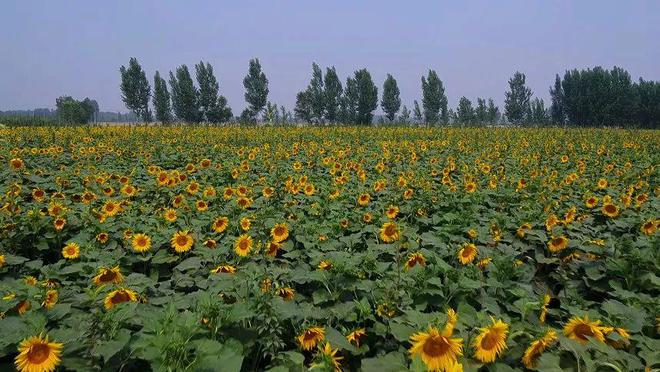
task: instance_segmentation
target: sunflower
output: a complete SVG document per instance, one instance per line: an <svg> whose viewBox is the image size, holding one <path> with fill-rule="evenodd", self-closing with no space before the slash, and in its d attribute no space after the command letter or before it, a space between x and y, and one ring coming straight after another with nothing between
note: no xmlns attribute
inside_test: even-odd
<svg viewBox="0 0 660 372"><path fill-rule="evenodd" d="M549 294L545 294L543 298L539 319L541 323L545 323L547 315L547 310L548 306L550 303L551 298Z"/></svg>
<svg viewBox="0 0 660 372"><path fill-rule="evenodd" d="M608 184L608 181L606 179L602 178L600 178L597 183L597 188L602 189L603 189L607 188Z"/></svg>
<svg viewBox="0 0 660 372"><path fill-rule="evenodd" d="M33 286L37 285L38 281L34 276L26 276L24 280L25 284L28 285ZM0 268L2 265L2 258L0 255Z"/></svg>
<svg viewBox="0 0 660 372"><path fill-rule="evenodd" d="M113 283L114 284L121 284L123 281L123 277L118 266L113 267L115 268L108 268L102 267L98 269L98 274L91 281L97 286Z"/></svg>
<svg viewBox="0 0 660 372"><path fill-rule="evenodd" d="M628 346L630 342L630 335L628 331L624 328L614 327L601 327L602 332L606 338L606 343L611 346L617 348L622 348ZM610 336L610 335L616 335L614 340Z"/></svg>
<svg viewBox="0 0 660 372"><path fill-rule="evenodd" d="M273 241L269 241L271 242L268 242L265 254L269 257L276 257L278 252L281 247L281 244Z"/></svg>
<svg viewBox="0 0 660 372"><path fill-rule="evenodd" d="M251 237L247 234L243 234L236 239L234 248L234 252L238 255L242 257L246 257L250 252L253 246L253 241Z"/></svg>
<svg viewBox="0 0 660 372"><path fill-rule="evenodd" d="M400 237L400 233L399 228L396 223L392 222L385 222L382 226L380 230L380 239L386 243L391 243L397 241Z"/></svg>
<svg viewBox="0 0 660 372"><path fill-rule="evenodd" d="M107 242L109 240L109 236L108 233L102 232L96 235L96 239L99 243L103 244Z"/></svg>
<svg viewBox="0 0 660 372"><path fill-rule="evenodd" d="M390 205L386 210L385 215L390 219L395 219L400 211L398 207L393 205Z"/></svg>
<svg viewBox="0 0 660 372"><path fill-rule="evenodd" d="M458 258L462 265L466 265L474 261L478 254L478 250L475 244L471 243L465 243L458 253Z"/></svg>
<svg viewBox="0 0 660 372"><path fill-rule="evenodd" d="M528 230L530 230L532 227L530 223L524 223L517 229L516 234L520 239L524 238Z"/></svg>
<svg viewBox="0 0 660 372"><path fill-rule="evenodd" d="M66 219L65 219L61 217L57 217L54 221L53 223L54 227L57 231L61 231L63 229L66 224Z"/></svg>
<svg viewBox="0 0 660 372"><path fill-rule="evenodd" d="M325 332L324 328L320 327L311 327L302 332L297 338L302 349L303 350L311 350L316 347L317 344L325 339Z"/></svg>
<svg viewBox="0 0 660 372"><path fill-rule="evenodd" d="M265 187L262 191L262 195L266 198L270 198L274 193L274 189L271 187Z"/></svg>
<svg viewBox="0 0 660 372"><path fill-rule="evenodd" d="M599 200L597 197L592 197L589 197L585 202L586 207L591 208L593 208L598 204Z"/></svg>
<svg viewBox="0 0 660 372"><path fill-rule="evenodd" d="M366 332L365 328L359 328L349 333L346 337L349 342L359 348L361 339L365 337L366 336Z"/></svg>
<svg viewBox="0 0 660 372"><path fill-rule="evenodd" d="M53 308L56 304L58 300L58 291L54 289L51 289L46 292L44 300L42 304L43 307L49 310Z"/></svg>
<svg viewBox="0 0 660 372"><path fill-rule="evenodd" d="M276 294L280 297L285 301L290 301L294 298L295 292L293 288L287 287L281 287L276 289Z"/></svg>
<svg viewBox="0 0 660 372"><path fill-rule="evenodd" d="M564 335L571 339L579 342L585 345L589 340L589 338L593 338L604 343L604 335L600 326L600 321L590 321L588 315L585 315L584 319L576 316L570 319L563 329Z"/></svg>
<svg viewBox="0 0 660 372"><path fill-rule="evenodd" d="M281 223L273 226L270 231L270 234L274 242L278 243L282 242L288 238L289 236L289 231L285 223Z"/></svg>
<svg viewBox="0 0 660 372"><path fill-rule="evenodd" d="M529 347L525 350L522 361L526 368L531 369L535 368L538 357L550 346L558 339L555 330L548 330L542 337L532 342Z"/></svg>
<svg viewBox="0 0 660 372"><path fill-rule="evenodd" d="M22 159L18 158L14 158L9 161L9 163L10 169L14 170L18 170L24 167L24 162Z"/></svg>
<svg viewBox="0 0 660 372"><path fill-rule="evenodd" d="M406 270L412 269L414 267L419 264L419 265L423 267L426 266L426 260L424 256L421 252L417 252L409 255L405 265Z"/></svg>
<svg viewBox="0 0 660 372"><path fill-rule="evenodd" d="M223 216L216 218L213 223L212 226L213 231L217 233L221 233L225 231L227 229L229 221L228 217Z"/></svg>
<svg viewBox="0 0 660 372"><path fill-rule="evenodd" d="M617 217L619 213L619 209L616 205L612 204L604 204L601 210L602 214L608 217L612 218Z"/></svg>
<svg viewBox="0 0 660 372"><path fill-rule="evenodd" d="M464 187L465 187L465 191L469 193L473 193L476 191L477 187L476 183L471 181L469 182L467 182Z"/></svg>
<svg viewBox="0 0 660 372"><path fill-rule="evenodd" d="M319 367L325 367L324 371L325 370L331 370L337 372L341 372L341 366L340 361L344 358L340 356L336 356L338 349L333 349L328 341L326 342L323 348L319 346L319 350L316 355L316 359L318 362L313 363L310 369L313 369Z"/></svg>
<svg viewBox="0 0 660 372"><path fill-rule="evenodd" d="M109 217L114 216L120 212L121 207L119 203L115 203L114 201L108 201L103 205L102 210L102 212L104 215Z"/></svg>
<svg viewBox="0 0 660 372"><path fill-rule="evenodd" d="M13 310L15 310L19 315L23 315L31 309L32 305L31 301L27 300L23 300L18 303L18 304L14 306ZM13 298L13 294L10 298L11 299Z"/></svg>
<svg viewBox="0 0 660 372"><path fill-rule="evenodd" d="M62 250L62 254L64 258L69 259L76 259L79 257L80 253L80 248L78 244L74 242L73 242L66 244Z"/></svg>
<svg viewBox="0 0 660 372"><path fill-rule="evenodd" d="M207 210L208 208L208 204L206 201L202 200L197 200L195 204L196 206L197 211L202 212Z"/></svg>
<svg viewBox="0 0 660 372"><path fill-rule="evenodd" d="M140 233L133 235L132 243L132 247L134 251L139 252L145 252L149 250L151 246L151 238L148 236L144 234Z"/></svg>
<svg viewBox="0 0 660 372"><path fill-rule="evenodd" d="M559 252L567 248L568 244L568 239L563 236L559 236L561 237L556 237L551 239L547 244L550 251L550 252L554 253Z"/></svg>
<svg viewBox="0 0 660 372"><path fill-rule="evenodd" d="M320 262L317 267L318 270L329 270L333 268L333 263L327 260L324 260Z"/></svg>
<svg viewBox="0 0 660 372"><path fill-rule="evenodd" d="M429 371L444 371L456 363L458 357L462 355L462 339L458 338L451 338L451 336L443 336L434 326L429 326L428 332L419 332L411 336L410 341L412 345L408 352L413 356L419 355Z"/></svg>
<svg viewBox="0 0 660 372"><path fill-rule="evenodd" d="M658 227L658 220L650 220L641 225L640 230L640 231L646 235L653 235L656 231Z"/></svg>
<svg viewBox="0 0 660 372"><path fill-rule="evenodd" d="M110 310L115 306L121 303L126 302L137 302L138 298L137 293L129 289L124 288L122 289L115 290L107 294L104 300L104 305L106 310Z"/></svg>
<svg viewBox="0 0 660 372"><path fill-rule="evenodd" d="M60 363L60 356L63 343L49 342L48 336L44 337L38 335L23 340L19 345L18 349L19 353L15 358L14 363L18 371L23 372L51 372L55 370Z"/></svg>
<svg viewBox="0 0 660 372"><path fill-rule="evenodd" d="M483 363L491 363L507 348L506 343L509 325L499 320L492 319L492 325L481 329L480 334L475 339L473 345L476 349L475 358Z"/></svg>
<svg viewBox="0 0 660 372"><path fill-rule="evenodd" d="M215 268L210 271L210 272L214 274L225 273L232 274L236 272L236 267L235 267L231 265L220 265Z"/></svg>
<svg viewBox="0 0 660 372"><path fill-rule="evenodd" d="M477 262L476 266L481 269L483 269L489 265L492 261L492 259L491 257L487 257Z"/></svg>
<svg viewBox="0 0 660 372"><path fill-rule="evenodd" d="M193 244L193 237L189 233L187 229L183 231L179 231L174 234L170 242L173 249L178 253L182 253L186 252L190 250Z"/></svg>
<svg viewBox="0 0 660 372"><path fill-rule="evenodd" d="M240 220L240 226L243 231L247 231L249 230L251 226L251 222L249 218L248 218L245 217Z"/></svg>
<svg viewBox="0 0 660 372"><path fill-rule="evenodd" d="M31 193L34 200L35 200L38 202L42 202L45 196L45 192L43 189L35 188L37 189L33 189L32 193Z"/></svg>

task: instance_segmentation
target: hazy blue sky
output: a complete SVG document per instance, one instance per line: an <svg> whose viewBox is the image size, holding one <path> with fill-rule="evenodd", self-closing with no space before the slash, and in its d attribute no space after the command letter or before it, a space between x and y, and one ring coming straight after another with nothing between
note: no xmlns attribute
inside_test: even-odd
<svg viewBox="0 0 660 372"><path fill-rule="evenodd" d="M357 68L368 67L381 93L385 74L392 73L398 81L403 102L409 106L421 95L420 76L434 68L444 82L450 105L455 106L459 98L493 97L498 103L502 102L508 79L516 69L525 72L534 94L546 98L555 74L569 68L618 65L628 69L633 77L660 80L660 1L583 0L579 1L389 1L330 0L268 1L56 1L3 0L0 5L0 109L23 109L54 106L55 97L65 94L97 99L102 110L126 111L120 97L118 68L132 56L138 57L151 81L156 70L166 74L180 64L192 65L200 60L208 61L214 66L221 90L237 115L244 106L242 81L250 58L259 57L270 82L270 100L293 109L296 92L303 89L309 80L313 60L322 66L335 65L342 81Z"/></svg>

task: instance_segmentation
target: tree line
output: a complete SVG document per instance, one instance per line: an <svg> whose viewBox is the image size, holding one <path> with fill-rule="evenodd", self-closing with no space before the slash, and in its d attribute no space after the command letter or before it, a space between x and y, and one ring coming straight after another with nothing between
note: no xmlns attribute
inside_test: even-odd
<svg viewBox="0 0 660 372"><path fill-rule="evenodd" d="M402 103L397 81L391 74L387 75L379 98L379 90L367 69L358 69L342 83L334 66L326 67L325 71L317 64L313 62L311 78L306 88L296 94L296 101L293 113L268 100L268 80L258 59L250 59L247 73L243 81L247 108L235 118L225 98L219 92L219 84L211 64L202 62L194 65L195 81L186 65L182 65L169 73L169 83L156 70L153 81L153 95L145 72L135 58L131 58L128 65L120 67L122 100L142 121L149 122L153 120L149 99L154 107L156 121L166 123L176 120L191 123L220 123L231 121L250 123L260 121L274 124L300 122L320 125L331 124L370 125L374 123L387 124L447 125L451 124L480 125L512 124L517 125L643 126L656 128L660 126L660 82L640 80L634 83L628 72L618 67L608 70L598 67L591 69L566 71L562 79L558 74L550 89L551 103L548 108L542 98L535 97L526 83L525 73L517 72L509 79L502 113L492 98L477 98L475 103L465 96L460 98L457 107L449 108L444 84L435 70L430 70L421 78L422 104L415 99L411 110ZM373 114L379 105L385 114L376 120Z"/></svg>

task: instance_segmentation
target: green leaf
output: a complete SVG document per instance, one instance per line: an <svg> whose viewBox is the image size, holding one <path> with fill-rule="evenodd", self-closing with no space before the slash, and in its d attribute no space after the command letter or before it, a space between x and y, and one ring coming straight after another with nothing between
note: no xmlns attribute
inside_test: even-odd
<svg viewBox="0 0 660 372"><path fill-rule="evenodd" d="M406 370L406 363L404 355L398 352L393 352L372 358L366 358L362 360L361 365L361 370L364 372L396 372Z"/></svg>
<svg viewBox="0 0 660 372"><path fill-rule="evenodd" d="M353 352L358 351L353 345L349 343L345 336L335 329L331 327L326 327L325 332L325 336L326 340L330 343L332 347L336 347L347 350Z"/></svg>

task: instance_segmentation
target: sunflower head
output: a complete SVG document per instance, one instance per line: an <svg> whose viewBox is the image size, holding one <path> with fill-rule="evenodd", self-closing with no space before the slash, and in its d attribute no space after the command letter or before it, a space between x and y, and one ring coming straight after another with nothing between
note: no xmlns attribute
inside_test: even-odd
<svg viewBox="0 0 660 372"><path fill-rule="evenodd" d="M462 339L458 338L453 338L441 335L436 327L430 326L427 332L419 332L410 337L410 342L412 345L408 352L413 356L420 356L429 371L443 371L455 365L458 357L462 355Z"/></svg>
<svg viewBox="0 0 660 372"><path fill-rule="evenodd" d="M132 236L132 247L135 252L145 252L149 250L151 246L151 238L145 234L139 233Z"/></svg>
<svg viewBox="0 0 660 372"><path fill-rule="evenodd" d="M170 242L173 249L178 253L183 253L189 251L192 247L193 243L193 239L189 232L187 230L183 231L179 231L174 234Z"/></svg>
<svg viewBox="0 0 660 372"><path fill-rule="evenodd" d="M107 284L121 284L123 281L123 276L118 266L113 267L115 268L107 268L103 267L99 268L98 273L92 280L95 285L99 286Z"/></svg>
<svg viewBox="0 0 660 372"><path fill-rule="evenodd" d="M37 335L23 340L19 345L18 349L19 353L16 357L14 361L17 370L21 372L51 372L55 370L60 363L60 357L63 344L55 342L50 342L48 336Z"/></svg>
<svg viewBox="0 0 660 372"><path fill-rule="evenodd" d="M289 231L287 225L283 223L281 223L274 225L271 229L270 234L274 242L280 243L287 239L289 236Z"/></svg>
<svg viewBox="0 0 660 372"><path fill-rule="evenodd" d="M64 258L69 259L76 259L79 257L80 253L80 248L78 244L74 242L73 242L66 244L62 250L62 254Z"/></svg>
<svg viewBox="0 0 660 372"><path fill-rule="evenodd" d="M397 241L400 237L400 233L399 228L396 223L392 222L385 222L382 226L380 230L380 239L386 243L391 243Z"/></svg>
<svg viewBox="0 0 660 372"><path fill-rule="evenodd" d="M298 340L302 350L311 350L316 347L317 344L325 339L325 332L324 328L320 327L310 327L305 330L298 336Z"/></svg>
<svg viewBox="0 0 660 372"><path fill-rule="evenodd" d="M229 220L226 216L222 216L215 219L212 225L213 230L217 233L221 233L225 231L226 230L228 226Z"/></svg>
<svg viewBox="0 0 660 372"><path fill-rule="evenodd" d="M600 321L591 321L587 315L583 318L576 316L570 319L563 329L564 334L569 338L584 344L588 343L589 338L593 338L604 343L604 335L600 326Z"/></svg>
<svg viewBox="0 0 660 372"><path fill-rule="evenodd" d="M124 302L138 302L138 296L136 292L130 289L122 288L123 289L114 290L107 294L104 300L104 305L106 310L109 310L115 307L115 306Z"/></svg>
<svg viewBox="0 0 660 372"><path fill-rule="evenodd" d="M548 249L553 253L559 252L567 248L568 246L568 240L567 238L563 236L559 236L559 237L552 238L548 243Z"/></svg>
<svg viewBox="0 0 660 372"><path fill-rule="evenodd" d="M482 328L480 333L475 339L473 345L475 349L475 358L483 363L491 363L507 348L506 343L508 332L508 325L500 320L496 320L492 319L492 323L489 327Z"/></svg>
<svg viewBox="0 0 660 372"><path fill-rule="evenodd" d="M418 265L422 267L426 266L426 260L424 256L421 252L417 252L409 255L405 265L406 270L412 269L414 267Z"/></svg>
<svg viewBox="0 0 660 372"><path fill-rule="evenodd" d="M478 250L475 244L471 243L465 243L458 253L458 258L461 264L465 265L469 264L474 261L478 254Z"/></svg>
<svg viewBox="0 0 660 372"><path fill-rule="evenodd" d="M234 251L238 256L245 257L249 254L253 246L253 241L251 237L247 234L243 234L237 238L235 242Z"/></svg>

